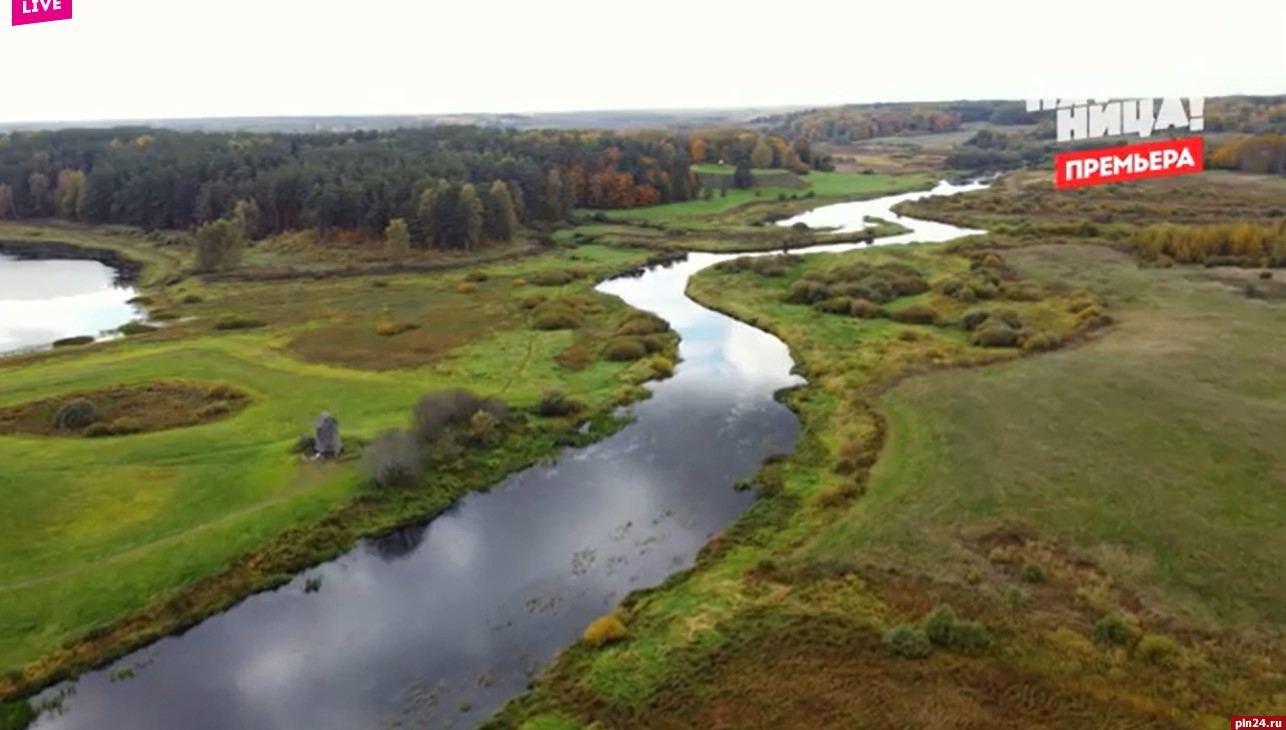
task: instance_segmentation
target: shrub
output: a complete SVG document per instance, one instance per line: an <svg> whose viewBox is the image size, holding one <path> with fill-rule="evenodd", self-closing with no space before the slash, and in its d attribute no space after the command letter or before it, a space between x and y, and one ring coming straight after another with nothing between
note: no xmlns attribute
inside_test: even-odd
<svg viewBox="0 0 1286 730"><path fill-rule="evenodd" d="M603 354L605 358L615 361L630 361L639 359L647 355L647 349L643 342L637 338L618 337L611 340L604 347Z"/></svg>
<svg viewBox="0 0 1286 730"><path fill-rule="evenodd" d="M596 619L590 623L583 633L582 639L595 647L625 639L628 635L628 629L618 616L614 614L609 614Z"/></svg>
<svg viewBox="0 0 1286 730"><path fill-rule="evenodd" d="M959 620L954 608L948 604L940 604L925 617L923 624L924 631L929 641L938 646L946 646L950 644L952 626Z"/></svg>
<svg viewBox="0 0 1286 730"><path fill-rule="evenodd" d="M86 437L95 438L109 436L113 434L112 427L108 424L100 422L96 422L86 427L82 433Z"/></svg>
<svg viewBox="0 0 1286 730"><path fill-rule="evenodd" d="M864 299L851 299L849 313L852 316L865 319L872 319L882 317L886 314L882 308L877 304L871 301Z"/></svg>
<svg viewBox="0 0 1286 730"><path fill-rule="evenodd" d="M484 271L473 271L466 274L464 278L466 282L470 282L479 283L487 281L489 277Z"/></svg>
<svg viewBox="0 0 1286 730"><path fill-rule="evenodd" d="M546 296L542 294L533 294L521 299L520 306L524 309L532 310L536 308L547 300Z"/></svg>
<svg viewBox="0 0 1286 730"><path fill-rule="evenodd" d="M652 371L661 377L668 377L674 373L674 363L666 357L653 357L650 363Z"/></svg>
<svg viewBox="0 0 1286 730"><path fill-rule="evenodd" d="M403 323L381 322L377 324L375 329L377 334L388 337L395 336L421 327L418 323Z"/></svg>
<svg viewBox="0 0 1286 730"><path fill-rule="evenodd" d="M1093 627L1093 633L1096 638L1103 642L1120 646L1128 644L1132 640L1134 632L1124 619L1116 614L1108 614L1095 623Z"/></svg>
<svg viewBox="0 0 1286 730"><path fill-rule="evenodd" d="M231 386L226 384L215 384L208 388L206 394L207 398L213 400L232 400L240 398L242 395Z"/></svg>
<svg viewBox="0 0 1286 730"><path fill-rule="evenodd" d="M1019 314L1011 309L1003 308L994 310L990 313L990 317L994 320L1001 322L1014 329L1021 329L1023 326L1023 322Z"/></svg>
<svg viewBox="0 0 1286 730"><path fill-rule="evenodd" d="M137 419L126 417L122 417L116 419L109 424L109 429L113 435L126 435L139 433L143 430L142 425Z"/></svg>
<svg viewBox="0 0 1286 730"><path fill-rule="evenodd" d="M960 620L951 625L948 643L949 647L957 651L967 653L980 653L990 650L994 645L994 640L991 634L981 623L971 620Z"/></svg>
<svg viewBox="0 0 1286 730"><path fill-rule="evenodd" d="M62 430L80 429L88 426L96 420L97 415L95 406L89 399L78 398L66 402L59 406L52 416L52 423L55 428Z"/></svg>
<svg viewBox="0 0 1286 730"><path fill-rule="evenodd" d="M373 288L387 288L390 284L384 280L375 280L370 283Z"/></svg>
<svg viewBox="0 0 1286 730"><path fill-rule="evenodd" d="M1001 323L988 322L975 332L970 341L975 345L982 347L1013 347L1018 344L1019 332Z"/></svg>
<svg viewBox="0 0 1286 730"><path fill-rule="evenodd" d="M289 450L289 452L297 454L312 453L316 450L316 441L314 436L310 434L305 434L298 437Z"/></svg>
<svg viewBox="0 0 1286 730"><path fill-rule="evenodd" d="M1150 634L1142 637L1135 648L1137 656L1147 663L1162 666L1170 664L1175 655L1178 651L1178 647L1174 640L1167 636L1155 634Z"/></svg>
<svg viewBox="0 0 1286 730"><path fill-rule="evenodd" d="M215 324L214 328L221 331L236 330L243 330L261 328L267 326L267 322L258 319L238 317L229 317L220 320Z"/></svg>
<svg viewBox="0 0 1286 730"><path fill-rule="evenodd" d="M671 327L664 319L649 313L636 313L627 318L617 329L617 334L624 335L651 335L667 333Z"/></svg>
<svg viewBox="0 0 1286 730"><path fill-rule="evenodd" d="M930 306L923 304L912 304L912 305L891 313L889 315L892 320L897 322L909 324L935 324L938 318L938 312Z"/></svg>
<svg viewBox="0 0 1286 730"><path fill-rule="evenodd" d="M841 296L836 296L814 303L813 307L819 311L835 314L842 314L847 315L851 312L852 300L847 297Z"/></svg>
<svg viewBox="0 0 1286 730"><path fill-rule="evenodd" d="M55 340L51 345L56 348L71 346L79 346L94 343L94 337L90 336L74 336Z"/></svg>
<svg viewBox="0 0 1286 730"><path fill-rule="evenodd" d="M199 295L193 294L186 295L180 300L182 304L195 304L200 303L205 300Z"/></svg>
<svg viewBox="0 0 1286 730"><path fill-rule="evenodd" d="M975 310L966 313L962 316L960 321L961 327L967 331L974 331L988 319L990 315L985 311Z"/></svg>
<svg viewBox="0 0 1286 730"><path fill-rule="evenodd" d="M506 406L500 401L483 397L467 389L455 388L426 394L419 399L412 410L413 434L423 445L440 441L450 428L467 426L478 411L485 410L499 421L505 420L508 414Z"/></svg>
<svg viewBox="0 0 1286 730"><path fill-rule="evenodd" d="M574 415L584 408L583 404L558 391L549 391L541 396L536 406L536 413L543 417L558 417Z"/></svg>
<svg viewBox="0 0 1286 730"><path fill-rule="evenodd" d="M526 279L519 277L513 279L511 283L513 287L517 288L521 287L526 286L527 282Z"/></svg>
<svg viewBox="0 0 1286 730"><path fill-rule="evenodd" d="M794 282L784 297L786 302L800 304L813 304L827 298L829 294L826 285L813 281L802 280Z"/></svg>
<svg viewBox="0 0 1286 730"><path fill-rule="evenodd" d="M458 293L467 294L471 294L477 292L478 288L476 284L468 282L458 284L455 288Z"/></svg>
<svg viewBox="0 0 1286 730"><path fill-rule="evenodd" d="M1272 271L1259 271L1258 278L1262 280L1267 280L1272 279L1273 275Z"/></svg>
<svg viewBox="0 0 1286 730"><path fill-rule="evenodd" d="M643 343L649 354L660 352L665 349L668 343L665 338L659 335L647 335L636 338Z"/></svg>
<svg viewBox="0 0 1286 730"><path fill-rule="evenodd" d="M929 290L929 286L927 282L917 274L916 276L904 275L896 275L890 280L890 284L893 291L897 296L911 296L923 293Z"/></svg>
<svg viewBox="0 0 1286 730"><path fill-rule="evenodd" d="M1024 301L1031 302L1043 300L1045 295L1040 286L1030 283L1022 283L1007 285L1002 287L1001 292L1007 299L1015 301Z"/></svg>
<svg viewBox="0 0 1286 730"><path fill-rule="evenodd" d="M1046 573L1044 569L1041 565L1033 563L1028 563L1023 566L1021 574L1023 580L1030 583L1036 583L1043 582L1046 577Z"/></svg>
<svg viewBox="0 0 1286 730"><path fill-rule="evenodd" d="M224 401L215 401L199 407L194 414L197 419L204 420L214 418L221 415L227 414L231 409L230 403Z"/></svg>
<svg viewBox="0 0 1286 730"><path fill-rule="evenodd" d="M128 336L149 333L157 330L157 327L136 321L133 321L121 326L116 330L121 334Z"/></svg>
<svg viewBox="0 0 1286 730"><path fill-rule="evenodd" d="M1063 340L1061 336L1053 332L1038 332L1025 338L1022 343L1022 349L1028 351L1049 351L1057 349L1063 344Z"/></svg>
<svg viewBox="0 0 1286 730"><path fill-rule="evenodd" d="M410 486L418 482L422 472L421 459L413 434L401 430L392 430L384 433L363 450L363 466L372 485L380 489Z"/></svg>
<svg viewBox="0 0 1286 730"><path fill-rule="evenodd" d="M889 651L898 656L905 658L920 658L928 656L932 651L932 646L928 638L922 630L909 625L901 625L887 632L884 637L884 642Z"/></svg>
<svg viewBox="0 0 1286 730"><path fill-rule="evenodd" d="M546 270L548 271L539 271L528 275L527 281L538 286L563 286L572 282L575 278L571 271Z"/></svg>
<svg viewBox="0 0 1286 730"><path fill-rule="evenodd" d="M1091 298L1085 297L1081 297L1072 301L1067 308L1068 312L1075 314L1078 314L1083 311L1092 307L1096 308L1096 302Z"/></svg>
<svg viewBox="0 0 1286 730"><path fill-rule="evenodd" d="M533 314L533 327L540 330L574 329L580 326L583 318L570 306L564 302L558 301L552 301L538 305Z"/></svg>
<svg viewBox="0 0 1286 730"><path fill-rule="evenodd" d="M494 440L500 421L494 414L484 409L480 409L474 413L469 422L468 435L470 442L479 445L489 444Z"/></svg>

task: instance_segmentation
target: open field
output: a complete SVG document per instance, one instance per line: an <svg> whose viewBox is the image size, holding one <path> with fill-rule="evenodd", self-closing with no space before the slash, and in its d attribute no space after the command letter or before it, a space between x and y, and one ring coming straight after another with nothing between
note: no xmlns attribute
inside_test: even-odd
<svg viewBox="0 0 1286 730"><path fill-rule="evenodd" d="M647 250L586 245L453 273L259 283L178 280L143 290L151 302L181 317L163 329L107 343L5 359L0 409L77 393L98 399L102 414L149 416L158 404L118 402L121 386L179 382L205 389L233 386L247 401L223 418L204 419L200 398L169 403L194 413L161 414L153 432L90 438L0 435L0 490L7 508L0 513L0 671L0 698L63 675L179 628L346 548L358 536L440 511L466 490L480 488L570 442L596 437L612 426L603 416L612 406L640 396L637 384L655 375L650 361L611 362L600 353L630 311L619 299L591 292L599 278L640 265L651 256ZM322 409L339 415L347 444L358 447L388 428L405 425L418 396L453 386L501 399L518 413L499 447L473 454L435 474L435 490L373 494L356 463L304 464L290 450ZM182 260L136 236L106 236L50 229L40 238L113 248L153 263L143 278L152 283L179 270ZM557 390L586 405L578 417L549 419L526 416L546 391ZM546 323L540 301L565 301L571 322ZM574 432L585 419L596 424L589 437ZM22 410L14 422L34 430Z"/></svg>
<svg viewBox="0 0 1286 730"><path fill-rule="evenodd" d="M1230 712L1276 714L1286 707L1286 678L1274 664L1285 650L1286 588L1272 576L1286 555L1286 510L1276 496L1286 484L1286 459L1275 445L1286 437L1286 381L1273 364L1285 354L1283 297L1246 297L1238 269L1140 267L1130 255L1075 237L1036 240L991 236L963 245L868 250L792 263L706 270L689 287L696 299L775 333L788 343L811 385L788 396L806 426L796 453L760 473L761 500L706 550L693 571L629 598L618 612L630 636L611 645L570 648L528 696L513 703L489 728L681 728L995 727L1224 728ZM831 314L783 300L813 273L861 262L911 264L935 287L881 306L888 314L925 303L939 312L939 327ZM997 307L993 300L964 306L941 285L970 270L964 254L982 255L993 245L1017 279L1010 286L1043 294L1006 302L1026 322L1062 335L1069 344L1046 353L972 347L958 325L964 312ZM1087 295L1115 322L1078 334L1068 316Z"/></svg>

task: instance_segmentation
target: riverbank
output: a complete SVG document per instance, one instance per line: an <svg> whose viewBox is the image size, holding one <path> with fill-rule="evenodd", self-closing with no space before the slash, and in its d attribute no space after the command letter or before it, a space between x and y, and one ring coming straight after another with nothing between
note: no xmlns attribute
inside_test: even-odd
<svg viewBox="0 0 1286 730"><path fill-rule="evenodd" d="M627 635L599 647L588 641L569 648L528 693L483 726L488 730L630 730L674 726L823 729L920 723L1036 724L1054 717L1088 726L1215 727L1232 705L1270 714L1286 694L1271 657L1282 653L1280 597L1264 593L1262 579L1286 546L1262 541L1261 487L1282 464L1263 437L1279 404L1266 389L1250 397L1243 385L1281 350L1280 311L1240 292L1224 273L1139 267L1104 240L1091 245L991 236L963 245L882 248L709 270L695 277L688 291L703 304L773 333L787 343L810 384L792 395L805 429L797 452L760 474L767 495L711 545L693 570L626 600L618 614ZM816 308L784 300L850 270L889 263L911 266L931 280L931 289L911 298L935 311L940 326L906 324L851 306L820 299ZM1029 337L1024 358L1009 348L976 348L960 325L966 312L1003 308L1058 339ZM990 253L1017 298L961 296L964 278ZM1211 452L1238 444L1243 471L1233 476ZM1204 539L1211 519L1229 542L1214 549ZM883 309L906 312L913 305L894 302Z"/></svg>
<svg viewBox="0 0 1286 730"><path fill-rule="evenodd" d="M571 445L583 445L612 433L622 424L611 412L650 394L641 383L668 376L678 338L663 334L649 357L603 360L599 351L638 311L592 290L599 279L636 268L653 254L589 247L473 269L464 279L397 277L336 282L325 293L335 304L348 296L355 303L321 329L296 316L309 305L277 285L203 283L189 280L143 295L179 306L187 316L166 329L80 352L26 356L8 364L1 407L95 386L176 378L214 386L224 381L251 392L252 406L226 423L135 436L47 440L33 453L30 438L0 438L11 472L0 471L11 505L0 565L0 625L17 628L0 636L0 698L12 699L94 667L206 618L349 548L356 539L433 517L461 497ZM333 471L299 467L289 448L319 407L340 412L350 445L368 441L382 428L402 423L419 394L460 385L503 399L520 414L504 444L436 475L434 490L371 493L351 462ZM532 411L555 388L584 406L575 416L547 418ZM573 307L575 320L547 330L534 326L543 302ZM173 275L145 265L143 278L156 288ZM377 329L385 321L422 326L387 336ZM222 329L221 322L256 321L251 329ZM181 485L170 462L188 460ZM22 472L45 475L38 485L18 476ZM371 370L376 360L402 369ZM43 544L41 534L58 541L59 549ZM492 330L475 327L479 317L489 320ZM343 342L343 359L329 349ZM158 255L154 267L172 260Z"/></svg>

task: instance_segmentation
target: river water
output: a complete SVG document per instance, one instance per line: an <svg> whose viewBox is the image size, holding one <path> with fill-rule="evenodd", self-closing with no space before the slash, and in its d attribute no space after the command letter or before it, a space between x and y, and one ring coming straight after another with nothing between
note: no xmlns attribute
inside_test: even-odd
<svg viewBox="0 0 1286 730"><path fill-rule="evenodd" d="M136 295L130 281L105 264L92 260L23 260L0 252L0 354L8 354L47 346L58 339L82 335L98 336L104 331L120 326L136 316L137 310L127 302Z"/></svg>
<svg viewBox="0 0 1286 730"><path fill-rule="evenodd" d="M472 494L429 524L358 544L348 555L298 576L293 583L253 597L177 637L167 638L77 682L61 713L47 714L35 725L42 730L237 730L360 730L383 728L469 728L479 724L525 688L535 669L573 641L592 619L612 609L629 591L657 584L668 575L691 566L698 549L749 506L755 495L732 489L734 481L751 475L766 456L794 449L798 420L772 397L776 390L800 383L785 344L761 331L706 309L685 297L686 280L698 270L735 256L698 253L675 265L605 282L598 289L665 318L681 334L680 363L673 378L650 385L655 397L633 407L638 421L604 441L562 454L556 464L518 472L487 493ZM943 183L933 190L820 208L779 225L803 221L811 226L861 230L866 215L897 219L888 207L904 200L976 189ZM972 231L901 218L915 232L878 241L876 245L949 240ZM322 578L319 591L304 590L310 576ZM838 251L860 247L847 244L808 250Z"/></svg>

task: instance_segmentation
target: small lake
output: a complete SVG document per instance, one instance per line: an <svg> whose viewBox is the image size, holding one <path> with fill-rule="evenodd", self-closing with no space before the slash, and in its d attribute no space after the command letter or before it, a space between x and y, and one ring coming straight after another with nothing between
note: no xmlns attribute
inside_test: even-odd
<svg viewBox="0 0 1286 730"><path fill-rule="evenodd" d="M774 391L800 383L786 345L762 331L703 308L683 294L690 275L734 255L694 254L681 263L602 283L598 289L664 317L682 335L680 364L670 380L650 385L655 397L632 407L638 421L600 443L562 453L556 464L533 467L504 480L491 491L468 496L431 523L358 544L351 552L274 591L262 593L176 637L169 638L77 681L62 713L38 720L40 730L231 730L378 730L382 728L469 728L479 724L525 688L538 667L575 640L592 619L612 609L629 591L657 584L672 573L690 567L698 550L753 502L754 493L734 491L733 482L753 474L765 456L792 450L800 427L793 413L773 399ZM822 208L785 222L861 229L866 215L895 219L888 207L904 200L976 189L944 184L933 190ZM876 242L942 241L971 233L954 227L901 219L916 232ZM320 591L305 593L305 576L321 576ZM134 677L113 682L112 670L132 667ZM849 250L860 246L847 243L815 250Z"/></svg>
<svg viewBox="0 0 1286 730"><path fill-rule="evenodd" d="M116 328L136 317L139 312L127 301L137 295L129 276L96 260L18 258L10 251L0 250L0 355L47 347L57 339L83 335L97 336L103 331Z"/></svg>

